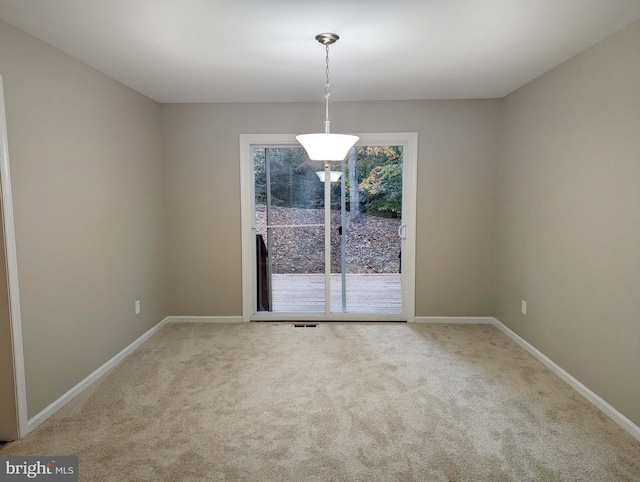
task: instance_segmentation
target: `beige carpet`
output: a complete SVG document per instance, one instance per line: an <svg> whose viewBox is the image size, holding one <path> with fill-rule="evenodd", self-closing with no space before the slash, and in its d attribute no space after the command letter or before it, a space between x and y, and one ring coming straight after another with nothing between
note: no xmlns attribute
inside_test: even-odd
<svg viewBox="0 0 640 482"><path fill-rule="evenodd" d="M194 324L169 324L131 356L24 439L1 450L0 455L79 455L81 480L128 481L204 481L208 480L251 481L611 481L640 480L640 444L494 327L487 325L326 324L316 328L292 328L290 323L230 325Z"/></svg>

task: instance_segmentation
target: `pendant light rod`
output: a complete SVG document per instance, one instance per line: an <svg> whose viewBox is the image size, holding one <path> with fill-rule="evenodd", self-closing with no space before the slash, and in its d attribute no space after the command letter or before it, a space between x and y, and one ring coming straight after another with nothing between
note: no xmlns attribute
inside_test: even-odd
<svg viewBox="0 0 640 482"><path fill-rule="evenodd" d="M316 35L315 39L322 44L325 45L326 55L325 59L326 65L326 78L324 98L325 98L325 132L326 134L330 133L329 106L330 91L329 72L329 46L339 40L339 36L334 33L324 33Z"/></svg>
<svg viewBox="0 0 640 482"><path fill-rule="evenodd" d="M325 92L324 96L325 100L325 133L330 133L329 107L330 90L329 77L329 46L327 43L326 48L326 77Z"/></svg>

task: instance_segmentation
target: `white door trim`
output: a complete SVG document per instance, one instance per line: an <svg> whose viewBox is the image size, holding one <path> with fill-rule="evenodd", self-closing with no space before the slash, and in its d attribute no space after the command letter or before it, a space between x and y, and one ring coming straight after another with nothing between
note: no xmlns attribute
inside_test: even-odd
<svg viewBox="0 0 640 482"><path fill-rule="evenodd" d="M27 410L26 387L21 320L20 298L19 291L17 257L13 211L11 180L9 162L8 139L2 75L0 77L0 190L1 188L5 245L5 251L9 292L9 302L11 325L14 365L14 376L16 392L19 437L27 435Z"/></svg>
<svg viewBox="0 0 640 482"><path fill-rule="evenodd" d="M415 322L415 278L417 167L418 133L413 132L402 132L398 133L355 133L361 138L356 145L396 145L403 146L403 224L407 225L402 256L403 286L403 312L401 316L409 322ZM242 321L249 322L252 318L261 320L262 316L253 316L253 301L255 297L253 278L253 272L255 265L255 242L252 234L255 227L255 220L253 214L253 160L251 154L252 146L266 146L270 147L298 145L294 134L241 134L239 138L240 144L241 209L242 261ZM367 316L369 320L389 319L389 316ZM284 319L286 315L279 313L279 317ZM296 319L304 319L297 313ZM340 320L349 318L340 316Z"/></svg>

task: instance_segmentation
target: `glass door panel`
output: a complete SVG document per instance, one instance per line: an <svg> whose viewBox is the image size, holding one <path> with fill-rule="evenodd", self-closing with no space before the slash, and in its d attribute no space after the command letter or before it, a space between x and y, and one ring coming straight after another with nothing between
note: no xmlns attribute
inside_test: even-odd
<svg viewBox="0 0 640 482"><path fill-rule="evenodd" d="M339 185L340 189L332 188L331 219L331 311L346 313L400 314L402 309L401 253L402 243L402 146L362 146L354 149L349 155L345 166L341 167L345 178Z"/></svg>
<svg viewBox="0 0 640 482"><path fill-rule="evenodd" d="M302 148L285 147L254 149L255 224L257 243L257 311L325 313L325 285L324 281L325 265L324 236L324 190L315 172L318 164L310 161Z"/></svg>

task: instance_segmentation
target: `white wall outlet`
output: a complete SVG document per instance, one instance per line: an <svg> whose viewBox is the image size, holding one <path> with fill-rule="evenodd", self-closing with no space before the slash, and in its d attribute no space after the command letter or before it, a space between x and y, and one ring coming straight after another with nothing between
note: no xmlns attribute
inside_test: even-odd
<svg viewBox="0 0 640 482"><path fill-rule="evenodd" d="M523 315L526 315L527 313L527 302L524 300L522 300L521 303L521 311Z"/></svg>
<svg viewBox="0 0 640 482"><path fill-rule="evenodd" d="M135 313L136 315L140 314L141 310L140 300L136 300L135 303Z"/></svg>

